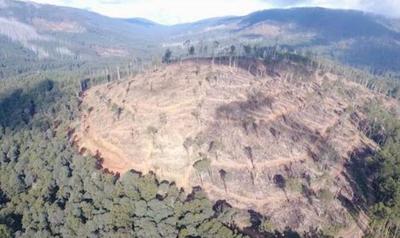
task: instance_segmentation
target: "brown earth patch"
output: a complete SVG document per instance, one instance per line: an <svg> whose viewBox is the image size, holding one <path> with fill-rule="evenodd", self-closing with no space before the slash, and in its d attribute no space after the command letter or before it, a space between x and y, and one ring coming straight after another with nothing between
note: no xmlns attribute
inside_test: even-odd
<svg viewBox="0 0 400 238"><path fill-rule="evenodd" d="M153 171L162 179L173 181L189 192L194 186L202 186L212 200L224 200L239 208L257 210L270 217L273 224L281 229L288 225L294 229L306 230L310 227L334 225L342 230L342 234L350 234L360 238L361 228L356 226L336 196L346 196L350 200L354 193L344 175L344 165L352 151L363 148L375 149L376 145L358 129L358 125L350 116L355 110L361 118L363 113L356 109L370 101L381 97L354 83L342 79L333 74L303 70L299 71L287 68L272 76L250 73L246 70L222 65L214 65L201 61L171 65L141 74L135 77L94 87L85 93L82 106L83 114L75 135L79 146L86 149L93 154L100 153L104 159L103 166L114 172L123 173L132 169L145 173ZM322 190L333 197L324 198L317 196Z"/></svg>

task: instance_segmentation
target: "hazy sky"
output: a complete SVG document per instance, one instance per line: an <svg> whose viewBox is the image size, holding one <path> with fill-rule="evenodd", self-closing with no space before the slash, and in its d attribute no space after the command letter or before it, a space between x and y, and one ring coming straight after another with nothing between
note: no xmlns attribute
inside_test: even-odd
<svg viewBox="0 0 400 238"><path fill-rule="evenodd" d="M164 24L173 24L186 22L190 22L206 18L230 15L244 15L254 11L271 8L282 8L300 6L317 6L333 8L355 9L372 12L395 17L400 17L400 0L33 0L34 2L68 6L86 9L100 13L107 16L128 18L129 17L140 17L149 19Z"/></svg>

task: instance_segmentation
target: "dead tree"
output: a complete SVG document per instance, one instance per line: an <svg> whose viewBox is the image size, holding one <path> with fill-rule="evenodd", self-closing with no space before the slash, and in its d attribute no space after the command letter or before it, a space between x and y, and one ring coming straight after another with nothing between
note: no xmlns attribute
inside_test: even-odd
<svg viewBox="0 0 400 238"><path fill-rule="evenodd" d="M119 81L121 77L120 74L120 68L121 67L117 66L117 80Z"/></svg>
<svg viewBox="0 0 400 238"><path fill-rule="evenodd" d="M215 61L215 57L216 49L217 51L220 44L218 41L214 41L213 44L212 59L212 66L214 66Z"/></svg>
<svg viewBox="0 0 400 238"><path fill-rule="evenodd" d="M221 179L223 182L224 188L226 193L227 193L226 178L227 172L225 170L221 169L220 171L219 169L219 172Z"/></svg>

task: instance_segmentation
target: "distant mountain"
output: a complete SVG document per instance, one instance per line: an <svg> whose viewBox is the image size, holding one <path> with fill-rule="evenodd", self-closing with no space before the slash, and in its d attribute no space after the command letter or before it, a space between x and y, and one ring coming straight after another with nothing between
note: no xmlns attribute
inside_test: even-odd
<svg viewBox="0 0 400 238"><path fill-rule="evenodd" d="M273 22L283 24L293 24L297 27L299 31L312 31L318 34L316 39L328 42L356 37L383 37L381 36L394 37L400 40L400 33L393 31L379 21L383 18L369 14L352 10L335 10L320 8L296 8L292 9L282 10L278 9L262 11L251 14L242 19L241 24L247 27L250 27L262 22Z"/></svg>
<svg viewBox="0 0 400 238"><path fill-rule="evenodd" d="M212 41L220 41L220 51L234 43L239 49L240 44L275 45L286 47L298 52L309 52L378 73L389 71L400 72L400 20L390 19L384 17L352 10L335 10L320 8L303 8L266 10L239 17L232 16L208 19L192 23L165 26L142 18L118 19L107 17L89 11L71 8L8 0L0 0L0 76L27 71L41 67L55 67L69 62L94 61L112 61L116 59L147 58L160 54L168 47L181 52L183 43L188 40L197 47L201 44L212 46Z"/></svg>
<svg viewBox="0 0 400 238"><path fill-rule="evenodd" d="M35 69L44 62L50 61L54 65L56 61L61 64L71 61L87 61L116 58L145 57L150 50L158 45L157 36L158 32L149 27L149 23L144 21L127 21L123 19L116 19L103 16L89 11L71 8L7 0L0 0L0 62L7 68L18 67L17 71L26 71L31 68ZM3 74L8 70L2 69ZM9 69L12 74L14 69Z"/></svg>
<svg viewBox="0 0 400 238"><path fill-rule="evenodd" d="M194 40L199 39L217 40L230 43L249 42L261 45L266 44L286 46L292 49L302 51L308 51L355 66L366 68L375 72L390 70L400 72L400 21L395 19L389 19L382 16L351 10L338 10L319 8L295 8L291 9L277 9L260 11L241 17L235 17L209 20L199 28L199 23L193 23L192 27L184 25L188 28L193 30L184 35L177 36ZM174 36L171 41L179 39Z"/></svg>
<svg viewBox="0 0 400 238"><path fill-rule="evenodd" d="M281 29L286 27L288 31L282 31L289 35L311 35L309 40L302 42L293 41L291 45L298 47L303 47L330 56L343 62L352 65L371 68L373 70L389 70L400 71L400 33L399 28L394 28L395 24L389 19L379 16L351 10L334 10L319 8L296 8L298 9L278 10L270 10L253 13L245 17L241 20L241 26L245 29L257 28L262 28L264 24L278 25Z"/></svg>

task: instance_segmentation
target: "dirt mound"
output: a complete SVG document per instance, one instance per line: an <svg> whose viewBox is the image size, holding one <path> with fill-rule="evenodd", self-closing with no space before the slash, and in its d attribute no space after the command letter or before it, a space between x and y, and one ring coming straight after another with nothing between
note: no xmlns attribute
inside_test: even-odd
<svg viewBox="0 0 400 238"><path fill-rule="evenodd" d="M306 229L311 226L323 226L327 224L344 230L351 223L349 214L336 197L340 195L352 200L353 192L344 176L343 165L353 151L375 148L375 144L359 131L354 114L362 118L362 113L357 111L358 106L363 105L377 96L362 87L331 74L304 70L302 71L286 69L271 76L267 74L251 74L247 70L196 62L186 62L172 65L128 79L94 87L85 93L82 108L84 113L76 136L79 146L93 153L100 153L104 160L103 166L109 170L122 173L132 169L146 173L153 170L161 179L172 180L189 192L193 186L202 186L213 200L224 199L237 208L254 209L270 216L273 224L279 227L289 226L295 229Z"/></svg>

